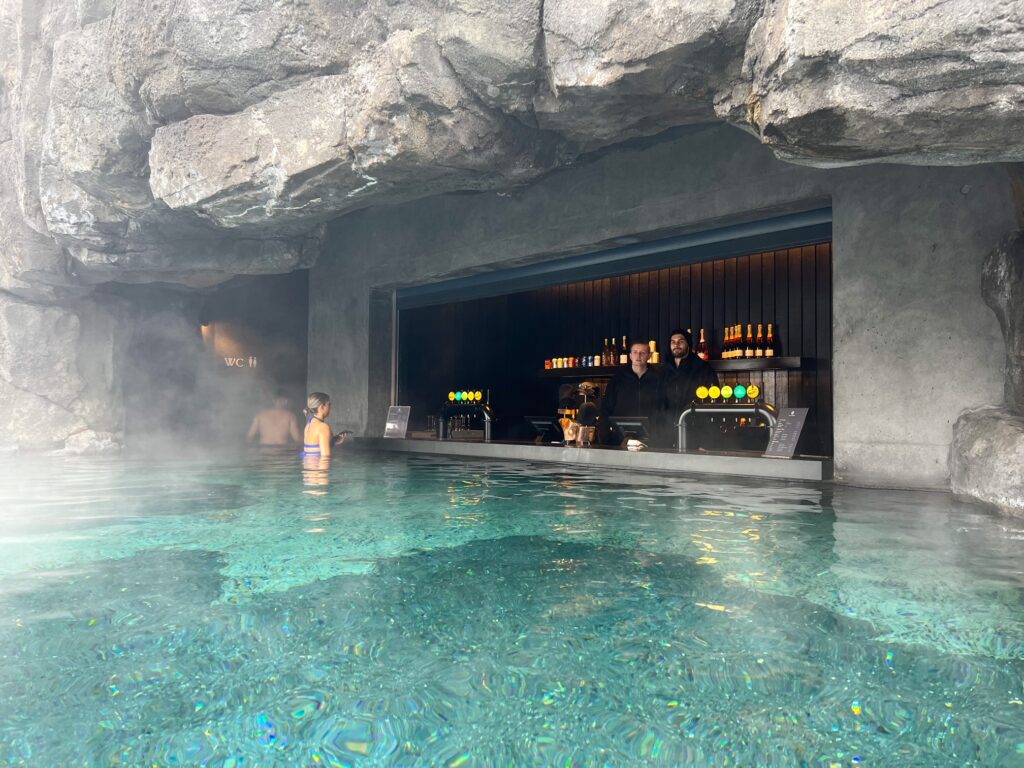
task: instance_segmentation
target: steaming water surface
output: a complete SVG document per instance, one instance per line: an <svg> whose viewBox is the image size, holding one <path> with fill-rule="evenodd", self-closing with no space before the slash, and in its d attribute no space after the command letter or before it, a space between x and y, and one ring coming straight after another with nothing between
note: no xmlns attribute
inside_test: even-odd
<svg viewBox="0 0 1024 768"><path fill-rule="evenodd" d="M4 458L0 471L0 764L32 766L763 766L1021 766L1024 760L1024 524L938 494L881 493L844 488L565 471L544 466L354 453L337 455L329 472L303 468L293 454L262 454L214 463Z"/></svg>

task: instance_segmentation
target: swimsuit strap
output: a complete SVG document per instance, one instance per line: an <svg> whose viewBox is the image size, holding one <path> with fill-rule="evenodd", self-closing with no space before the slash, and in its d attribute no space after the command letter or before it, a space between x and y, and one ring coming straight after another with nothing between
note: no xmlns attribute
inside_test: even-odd
<svg viewBox="0 0 1024 768"><path fill-rule="evenodd" d="M319 443L313 444L304 443L303 451L299 454L305 456L312 455L320 455L320 447ZM311 415L307 420L306 424L307 428L314 419L323 422L324 421L315 415Z"/></svg>

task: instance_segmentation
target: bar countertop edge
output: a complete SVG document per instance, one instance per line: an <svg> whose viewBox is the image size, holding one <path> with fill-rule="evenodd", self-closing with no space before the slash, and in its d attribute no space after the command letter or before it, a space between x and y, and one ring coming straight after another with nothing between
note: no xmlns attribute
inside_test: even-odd
<svg viewBox="0 0 1024 768"><path fill-rule="evenodd" d="M508 443L489 443L397 438L359 438L351 441L354 448L399 452L557 463L570 465L639 470L648 472L710 474L797 480L819 481L832 479L832 460L827 458L806 458L780 459L746 456L645 451L635 452L603 448L593 449L561 446Z"/></svg>

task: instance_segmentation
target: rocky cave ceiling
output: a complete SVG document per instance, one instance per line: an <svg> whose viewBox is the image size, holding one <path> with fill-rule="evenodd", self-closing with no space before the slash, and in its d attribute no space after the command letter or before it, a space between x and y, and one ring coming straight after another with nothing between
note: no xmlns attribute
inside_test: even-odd
<svg viewBox="0 0 1024 768"><path fill-rule="evenodd" d="M447 192L513 189L595 151L688 124L724 121L754 135L783 160L824 167L878 161L935 165L1024 160L1024 2L991 0L910 0L858 3L841 0L464 0L36 0L0 0L0 288L29 299L51 299L55 291L99 282L164 280L204 286L232 275L289 271L315 261L322 222L356 209Z"/></svg>

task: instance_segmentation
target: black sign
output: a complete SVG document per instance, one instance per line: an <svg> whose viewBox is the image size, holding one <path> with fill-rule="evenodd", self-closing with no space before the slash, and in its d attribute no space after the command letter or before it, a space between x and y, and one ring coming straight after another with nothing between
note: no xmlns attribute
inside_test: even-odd
<svg viewBox="0 0 1024 768"><path fill-rule="evenodd" d="M410 411L410 406L390 406L388 412L384 436L386 438L404 438L406 434Z"/></svg>
<svg viewBox="0 0 1024 768"><path fill-rule="evenodd" d="M808 408L784 408L779 411L776 424L772 430L771 435L764 457L789 458L793 456L808 413Z"/></svg>

